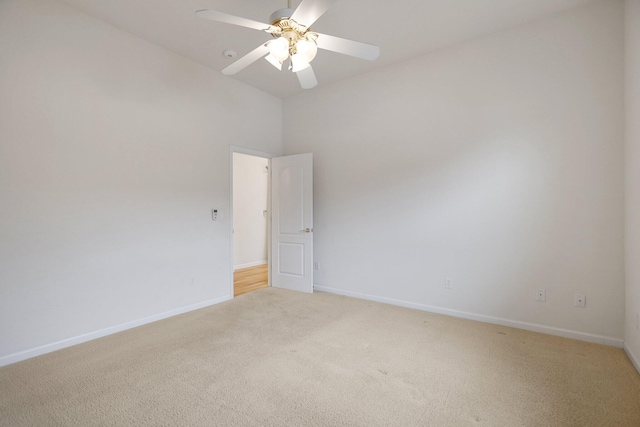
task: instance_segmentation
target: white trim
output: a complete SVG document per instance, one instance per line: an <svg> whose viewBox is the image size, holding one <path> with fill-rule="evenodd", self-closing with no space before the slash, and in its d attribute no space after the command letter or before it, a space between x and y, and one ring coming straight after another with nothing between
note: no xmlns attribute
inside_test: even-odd
<svg viewBox="0 0 640 427"><path fill-rule="evenodd" d="M636 370L640 373L640 360L636 357L628 346L626 342L624 344L624 348L625 352L632 363Z"/></svg>
<svg viewBox="0 0 640 427"><path fill-rule="evenodd" d="M267 264L269 262L266 260L260 260L262 261L257 261L234 266L234 271L240 269L241 269L263 265Z"/></svg>
<svg viewBox="0 0 640 427"><path fill-rule="evenodd" d="M265 158L269 159L273 157L277 157L278 155L276 154L264 152L260 151L239 146L231 145L230 144L230 149L233 154L233 152L250 155L252 156Z"/></svg>
<svg viewBox="0 0 640 427"><path fill-rule="evenodd" d="M477 321L520 329L589 342L622 348L624 344L624 340L600 335L530 323L489 316L415 303L370 295L322 286L314 285L314 289L325 292L394 305L414 309L457 317Z"/></svg>
<svg viewBox="0 0 640 427"><path fill-rule="evenodd" d="M0 367L15 363L58 350L86 342L109 335L157 321L192 311L221 303L233 299L227 295L225 296L176 309L121 324L59 341L5 356L0 357Z"/></svg>

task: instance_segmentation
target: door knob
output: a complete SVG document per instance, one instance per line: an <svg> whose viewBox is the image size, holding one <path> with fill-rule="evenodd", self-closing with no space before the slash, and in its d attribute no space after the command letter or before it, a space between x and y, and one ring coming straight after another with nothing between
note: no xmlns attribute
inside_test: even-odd
<svg viewBox="0 0 640 427"><path fill-rule="evenodd" d="M305 228L307 229L301 230L301 232L310 233L311 231L311 229L309 228Z"/></svg>

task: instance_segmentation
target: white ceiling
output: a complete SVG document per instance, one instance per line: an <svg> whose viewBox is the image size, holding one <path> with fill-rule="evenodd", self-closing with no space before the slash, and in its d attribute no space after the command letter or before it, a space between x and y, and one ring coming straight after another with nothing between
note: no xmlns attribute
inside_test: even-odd
<svg viewBox="0 0 640 427"><path fill-rule="evenodd" d="M321 50L312 63L319 86L411 58L448 45L519 24L552 13L586 3L593 0L406 0L399 2L376 0L338 0L312 27L313 31L377 45L381 47L381 56L375 61L371 62ZM138 36L215 70L220 71L233 61L223 56L223 49L237 50L238 58L270 39L270 35L259 31L198 18L194 12L200 9L210 9L267 23L272 12L287 7L288 0L61 0L67 4ZM287 71L279 71L262 59L232 77L264 91L283 98L302 91L295 75ZM291 0L292 7L296 7L301 0Z"/></svg>

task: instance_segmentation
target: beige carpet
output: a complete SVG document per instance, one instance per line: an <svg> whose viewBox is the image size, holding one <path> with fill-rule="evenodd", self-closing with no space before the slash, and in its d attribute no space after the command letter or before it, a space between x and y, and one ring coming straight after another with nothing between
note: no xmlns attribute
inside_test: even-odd
<svg viewBox="0 0 640 427"><path fill-rule="evenodd" d="M267 288L219 305L151 324L16 364L0 368L0 426L97 425L219 425L252 426L264 425L435 426L640 426L640 377L621 349L592 344L323 293L310 295Z"/></svg>

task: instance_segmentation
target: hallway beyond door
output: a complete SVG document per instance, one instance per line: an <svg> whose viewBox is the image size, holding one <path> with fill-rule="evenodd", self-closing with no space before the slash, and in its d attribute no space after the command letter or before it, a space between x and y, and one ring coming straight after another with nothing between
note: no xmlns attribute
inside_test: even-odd
<svg viewBox="0 0 640 427"><path fill-rule="evenodd" d="M263 288L268 286L268 264L263 264L258 266L240 269L236 270L234 273L234 296L238 296L250 292Z"/></svg>

